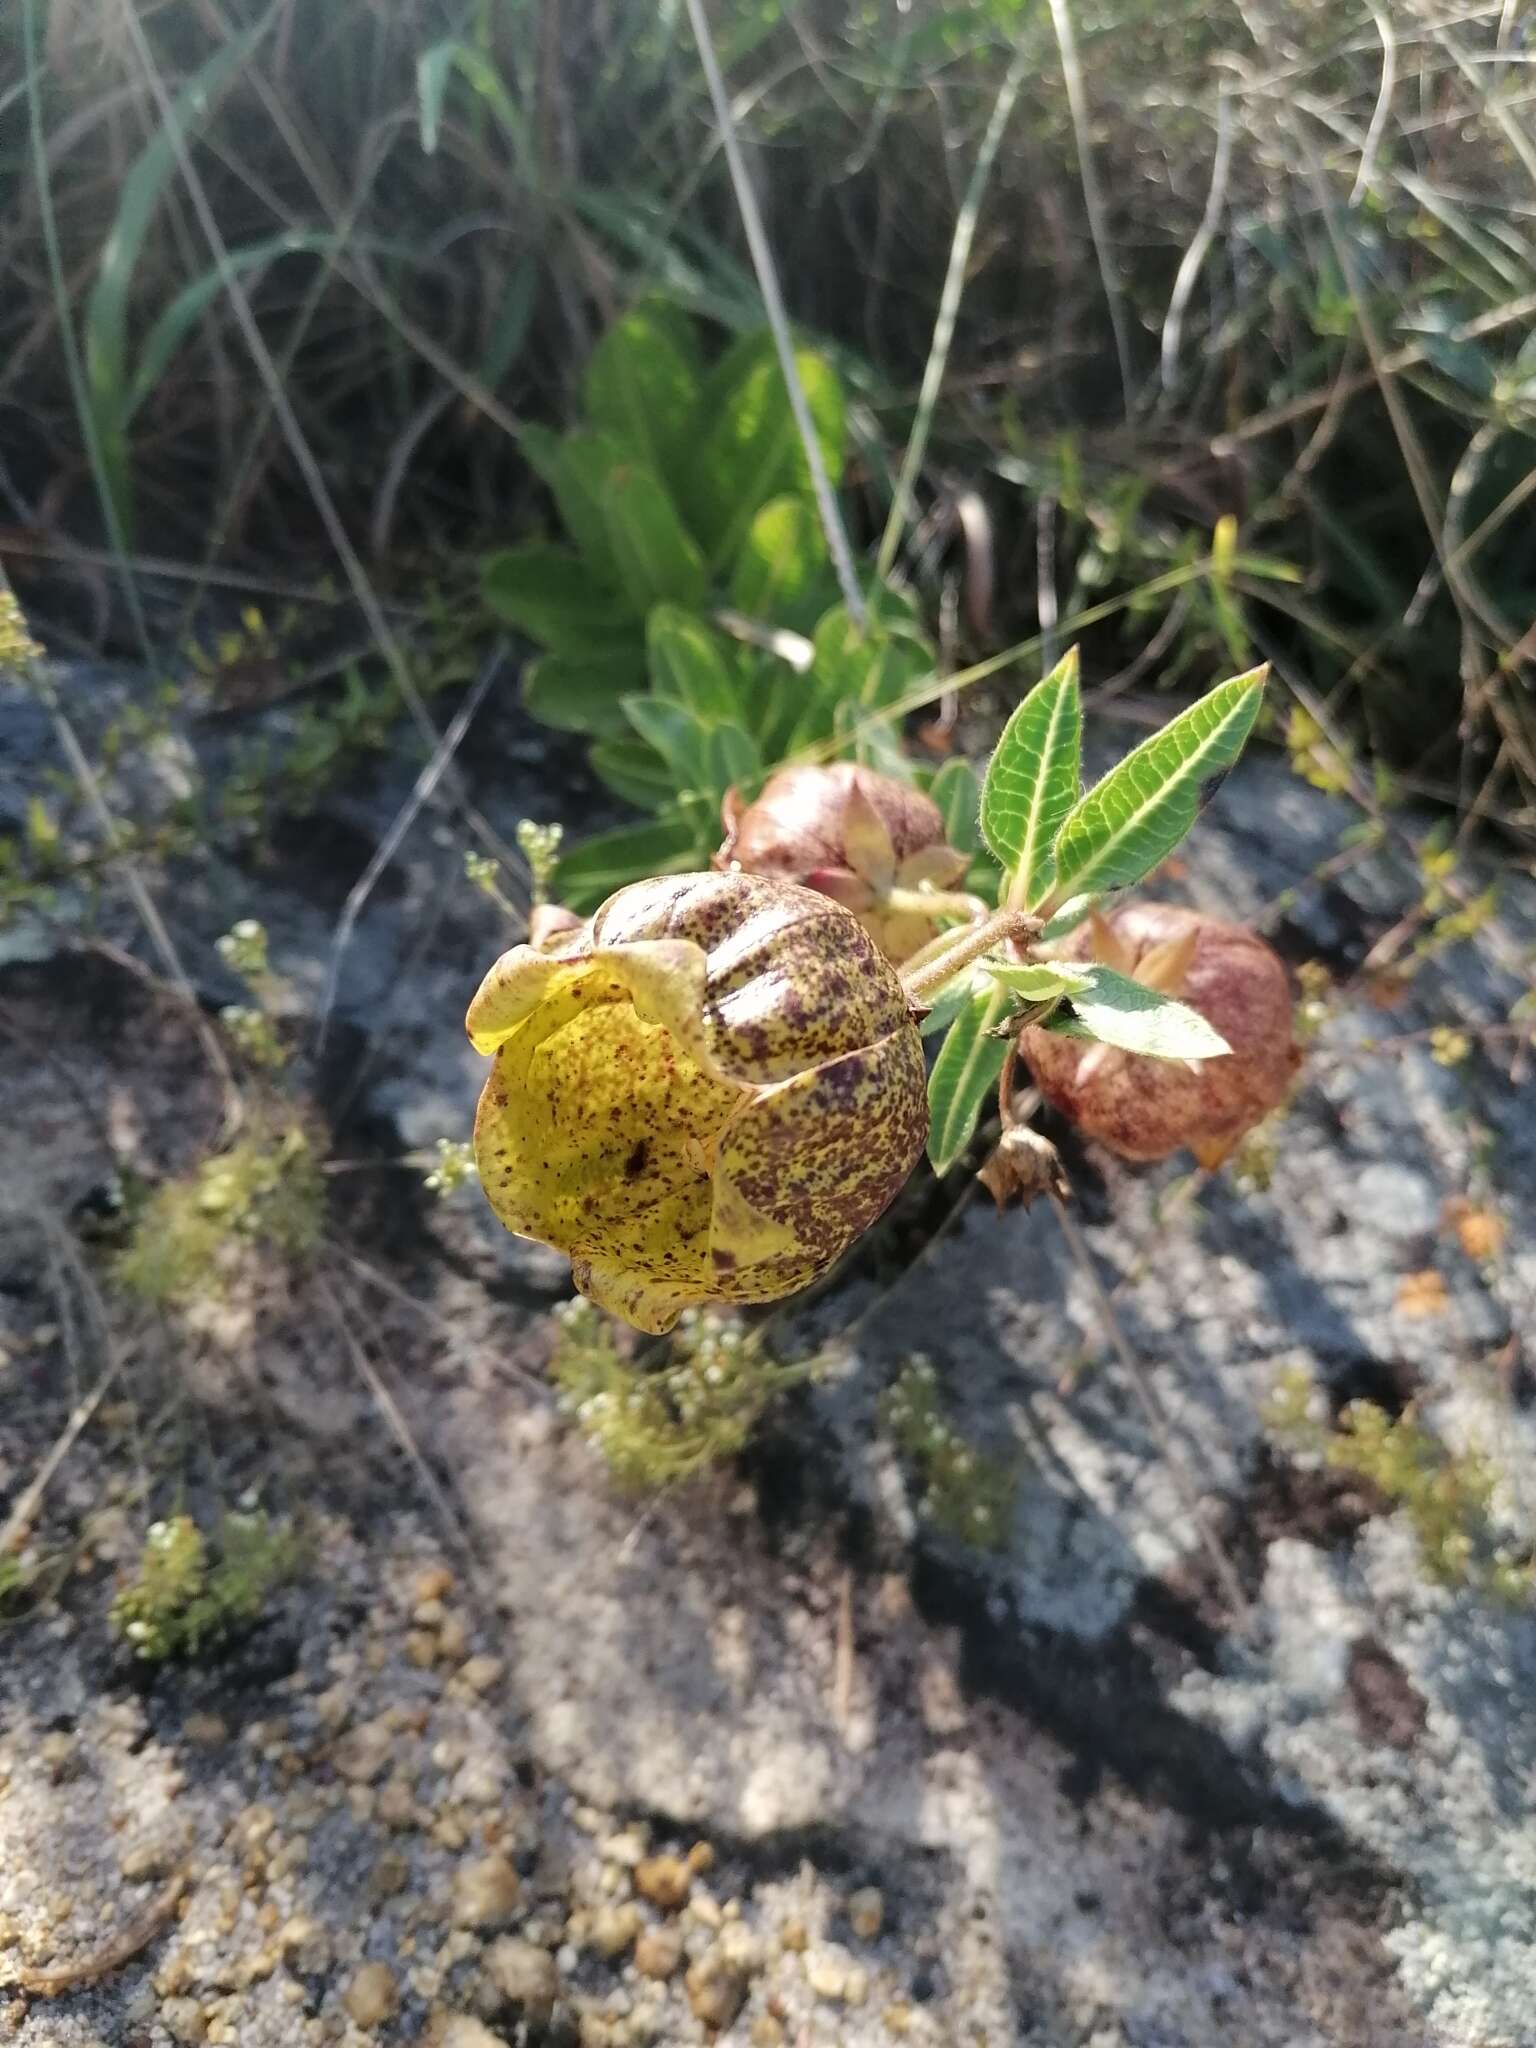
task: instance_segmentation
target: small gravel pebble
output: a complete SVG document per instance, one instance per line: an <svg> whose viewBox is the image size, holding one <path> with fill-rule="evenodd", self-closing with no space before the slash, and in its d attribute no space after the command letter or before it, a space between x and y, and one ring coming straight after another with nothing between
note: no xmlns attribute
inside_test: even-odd
<svg viewBox="0 0 1536 2048"><path fill-rule="evenodd" d="M452 1914L455 1925L462 1928L499 1928L512 1918L520 1900L522 1887L516 1870L506 1857L494 1854L460 1866L454 1877Z"/></svg>
<svg viewBox="0 0 1536 2048"><path fill-rule="evenodd" d="M393 1970L381 1960L364 1963L354 1974L343 1997L345 2009L356 2025L364 2029L376 2028L393 2016L399 2005L399 1991Z"/></svg>
<svg viewBox="0 0 1536 2048"><path fill-rule="evenodd" d="M646 1928L635 1943L634 1964L641 1975L657 1981L668 1981L682 1964L683 1942L681 1930L674 1922L665 1925Z"/></svg>
<svg viewBox="0 0 1536 2048"><path fill-rule="evenodd" d="M747 1996L747 1980L745 1974L716 1950L711 1950L690 1966L685 1981L689 2006L695 2017L712 2030L720 2031L731 2025L741 2010Z"/></svg>
<svg viewBox="0 0 1536 2048"><path fill-rule="evenodd" d="M854 1934L863 1940L874 1940L880 1933L883 1925L885 1905L883 1894L877 1887L865 1887L851 1894L847 1903L848 1920Z"/></svg>
<svg viewBox="0 0 1536 2048"><path fill-rule="evenodd" d="M687 1862L673 1855L660 1855L642 1860L635 1871L635 1888L644 1897L663 1911L678 1912L689 1898L693 1880L693 1875Z"/></svg>
<svg viewBox="0 0 1536 2048"><path fill-rule="evenodd" d="M561 1991L561 1977L553 1956L533 1942L519 1937L503 1936L494 1941L485 1952L482 1968L497 1994L506 2004L529 2018L547 2017Z"/></svg>

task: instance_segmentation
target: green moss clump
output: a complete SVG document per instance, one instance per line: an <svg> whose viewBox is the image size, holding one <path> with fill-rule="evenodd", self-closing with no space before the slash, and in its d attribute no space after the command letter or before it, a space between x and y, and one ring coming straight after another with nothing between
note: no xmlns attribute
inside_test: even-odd
<svg viewBox="0 0 1536 2048"><path fill-rule="evenodd" d="M881 1417L900 1451L916 1469L922 1488L919 1512L931 1524L953 1538L982 1549L998 1550L1006 1546L1015 1511L1020 1479L1018 1464L988 1455L965 1440L943 1416L936 1371L926 1358L913 1358L881 1399Z"/></svg>
<svg viewBox="0 0 1536 2048"><path fill-rule="evenodd" d="M1529 1604L1536 1596L1536 1559L1516 1552L1502 1540L1491 1516L1497 1475L1490 1461L1478 1451L1455 1452L1423 1424L1412 1404L1395 1420L1376 1404L1362 1400L1347 1404L1333 1429L1317 1415L1312 1382L1303 1368L1284 1373L1265 1409L1265 1421L1273 1433L1289 1447L1321 1458L1328 1466L1364 1478L1408 1518L1418 1543L1426 1572L1437 1583L1464 1588L1510 1604Z"/></svg>
<svg viewBox="0 0 1536 2048"><path fill-rule="evenodd" d="M324 1178L310 1138L299 1124L252 1132L226 1151L206 1159L190 1174L162 1185L143 1204L115 1265L116 1277L125 1288L157 1306L178 1306L220 1292L222 1259L228 1246L244 1240L297 1264L311 1257L320 1244L324 1220Z"/></svg>
<svg viewBox="0 0 1536 2048"><path fill-rule="evenodd" d="M759 1336L717 1315L691 1312L680 1318L666 1362L652 1369L637 1365L619 1354L611 1324L588 1303L578 1298L555 1311L559 1332L550 1370L563 1402L626 1491L645 1492L679 1484L740 1453L771 1403L781 1392L811 1376L815 1363L781 1365L769 1357Z"/></svg>
<svg viewBox="0 0 1536 2048"><path fill-rule="evenodd" d="M183 1514L155 1524L149 1529L135 1576L112 1603L111 1625L148 1663L197 1656L248 1628L258 1619L273 1591L296 1576L302 1557L301 1541L291 1525L272 1522L263 1512L227 1515L221 1523L215 1555L193 1519Z"/></svg>

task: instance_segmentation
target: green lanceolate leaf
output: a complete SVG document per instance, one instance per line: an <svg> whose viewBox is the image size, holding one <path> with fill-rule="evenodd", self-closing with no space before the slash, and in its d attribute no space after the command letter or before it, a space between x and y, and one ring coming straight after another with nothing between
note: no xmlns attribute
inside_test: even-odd
<svg viewBox="0 0 1536 2048"><path fill-rule="evenodd" d="M1223 683L1127 756L1082 798L1063 825L1055 847L1055 896L1099 893L1133 883L1155 868L1185 837L1197 815L1235 761L1257 716L1267 669L1259 668Z"/></svg>
<svg viewBox="0 0 1536 2048"><path fill-rule="evenodd" d="M699 416L702 439L688 468L687 503L693 530L709 538L711 562L718 567L736 560L756 513L774 496L810 493L809 471L776 352L768 336L755 336L730 352L708 381ZM802 349L795 357L826 468L834 485L842 473L845 425L844 395L836 375L824 358Z"/></svg>
<svg viewBox="0 0 1536 2048"><path fill-rule="evenodd" d="M1097 965L1090 970L1091 987L1070 992L1073 1015L1096 1040L1129 1052L1163 1059L1203 1059L1231 1053L1230 1046L1199 1011L1109 968Z"/></svg>
<svg viewBox="0 0 1536 2048"><path fill-rule="evenodd" d="M701 552L684 527L675 504L657 474L636 464L625 464L610 474L605 485L604 512L618 583L631 602L646 612L656 603L669 602L696 609L704 603L708 579Z"/></svg>
<svg viewBox="0 0 1536 2048"><path fill-rule="evenodd" d="M1054 875L1054 847L1058 833L1080 796L1081 714L1078 652L1073 647L1015 710L1004 729L989 764L981 793L980 822L985 840L1010 877L1004 897L1019 908L1031 909L1049 893Z"/></svg>
<svg viewBox="0 0 1536 2048"><path fill-rule="evenodd" d="M555 898L581 914L588 913L626 883L653 875L685 871L697 857L694 830L689 820L668 812L649 822L618 828L585 841L560 858L553 883Z"/></svg>
<svg viewBox="0 0 1536 2048"><path fill-rule="evenodd" d="M890 627L873 618L861 627L842 605L829 610L816 625L807 717L794 737L798 746L827 736L835 730L848 734L862 760L866 757L866 740L883 758L870 764L885 767L887 748L896 745L889 721L873 716L899 703L913 683L932 672L933 654L921 637L905 626Z"/></svg>
<svg viewBox="0 0 1536 2048"><path fill-rule="evenodd" d="M959 758L951 758L940 767L929 785L928 793L943 817L947 844L969 855L978 851L981 842L979 821L980 784L971 763Z"/></svg>
<svg viewBox="0 0 1536 2048"><path fill-rule="evenodd" d="M750 618L782 627L796 628L809 625L824 607L824 595L831 582L831 565L824 534L812 499L785 493L764 504L753 517L732 570L729 592L731 605Z"/></svg>
<svg viewBox="0 0 1536 2048"><path fill-rule="evenodd" d="M618 583L618 568L608 529L605 501L610 477L634 457L611 435L583 432L559 436L536 425L524 428L519 448L549 487L566 528L592 574L607 587Z"/></svg>
<svg viewBox="0 0 1536 2048"><path fill-rule="evenodd" d="M566 549L536 544L496 551L482 563L482 592L490 610L554 652L574 656L614 653L622 645L640 640L639 613L627 599L600 587L580 557Z"/></svg>
<svg viewBox="0 0 1536 2048"><path fill-rule="evenodd" d="M673 789L697 790L708 788L707 728L684 706L644 694L625 698L623 708L634 730L655 750L673 776Z"/></svg>
<svg viewBox="0 0 1536 2048"><path fill-rule="evenodd" d="M740 719L742 704L731 657L721 637L694 614L676 606L662 604L652 609L646 625L647 662L654 695L687 708L702 724L733 723Z"/></svg>
<svg viewBox="0 0 1536 2048"><path fill-rule="evenodd" d="M694 362L679 342L675 320L666 308L644 303L634 306L608 330L588 360L583 385L587 413L597 430L618 442L669 483L678 485L688 473L702 385Z"/></svg>
<svg viewBox="0 0 1536 2048"><path fill-rule="evenodd" d="M594 772L605 786L618 796L644 810L662 811L677 794L677 783L668 766L649 743L636 736L599 739L590 750L589 760Z"/></svg>
<svg viewBox="0 0 1536 2048"><path fill-rule="evenodd" d="M707 789L716 806L733 786L739 789L746 800L750 800L763 774L764 766L759 748L750 735L738 726L727 724L717 726L708 733L706 748Z"/></svg>
<svg viewBox="0 0 1536 2048"><path fill-rule="evenodd" d="M1009 995L998 987L972 997L953 1021L929 1077L930 1130L927 1153L936 1173L944 1174L955 1164L970 1142L987 1096L999 1077L1006 1051L1005 1041L991 1034L1013 1007Z"/></svg>
<svg viewBox="0 0 1536 2048"><path fill-rule="evenodd" d="M637 645L620 653L576 657L549 653L531 664L523 676L522 695L529 712L543 724L560 730L598 735L627 734L631 729L623 711L623 697L642 686L643 672Z"/></svg>

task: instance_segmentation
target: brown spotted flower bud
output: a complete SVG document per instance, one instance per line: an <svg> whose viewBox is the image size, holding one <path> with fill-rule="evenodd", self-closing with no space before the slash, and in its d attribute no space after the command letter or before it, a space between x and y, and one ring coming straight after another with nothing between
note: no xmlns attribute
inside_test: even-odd
<svg viewBox="0 0 1536 2048"><path fill-rule="evenodd" d="M1173 905L1142 903L1081 925L1059 949L1061 959L1099 961L1190 1005L1205 1017L1231 1048L1230 1054L1197 1061L1158 1060L1029 1026L1020 1036L1020 1051L1044 1097L1086 1133L1129 1160L1157 1160L1187 1145L1202 1166L1217 1167L1244 1135L1284 1100L1300 1059L1293 1041L1291 998L1284 966L1270 947L1243 926Z"/></svg>
<svg viewBox="0 0 1536 2048"><path fill-rule="evenodd" d="M827 898L789 882L713 873L648 880L618 891L578 930L547 952L519 945L493 965L470 1007L466 1024L475 1049L496 1056L476 1117L475 1148L482 1186L504 1225L569 1254L580 1291L647 1332L662 1332L695 1303L768 1301L795 1291L826 1269L889 1204L921 1152L928 1127L924 1062L917 1026L899 980L851 915Z"/></svg>
<svg viewBox="0 0 1536 2048"><path fill-rule="evenodd" d="M789 766L771 777L754 803L743 806L733 789L722 807L726 838L714 858L715 868L797 880L851 909L889 960L904 961L934 936L938 902L931 911L915 899L920 891L949 890L966 873L967 857L946 844L943 817L931 799L913 787L859 764Z"/></svg>

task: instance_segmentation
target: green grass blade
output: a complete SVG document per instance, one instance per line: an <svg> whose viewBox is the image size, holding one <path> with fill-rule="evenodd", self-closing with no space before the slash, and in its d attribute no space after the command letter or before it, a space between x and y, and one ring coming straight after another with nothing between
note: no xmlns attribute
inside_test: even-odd
<svg viewBox="0 0 1536 2048"><path fill-rule="evenodd" d="M465 43L451 39L436 44L422 53L417 64L418 127L422 151L429 155L435 153L440 138L443 110L448 88L456 73L488 104L525 172L532 173L538 166L526 119L512 100L494 64L482 52Z"/></svg>
<svg viewBox="0 0 1536 2048"><path fill-rule="evenodd" d="M222 47L194 75L173 103L172 115L143 150L124 180L112 226L106 239L85 315L85 371L94 425L101 447L107 485L125 535L132 532L130 460L126 432L129 409L128 310L134 275L152 220L179 162L173 124L184 134L204 118L222 91L239 75L266 26L264 21Z"/></svg>
<svg viewBox="0 0 1536 2048"><path fill-rule="evenodd" d="M1236 760L1257 716L1267 669L1261 667L1223 683L1123 759L1081 801L1066 819L1056 843L1054 897L1103 892L1141 880L1181 842L1204 804Z"/></svg>
<svg viewBox="0 0 1536 2048"><path fill-rule="evenodd" d="M225 290L225 278L216 270L210 270L182 290L157 318L143 342L123 400L122 424L126 426L160 381L180 347ZM330 253L344 246L342 239L330 231L287 231L230 253L230 268L237 274L258 270L289 253Z"/></svg>

